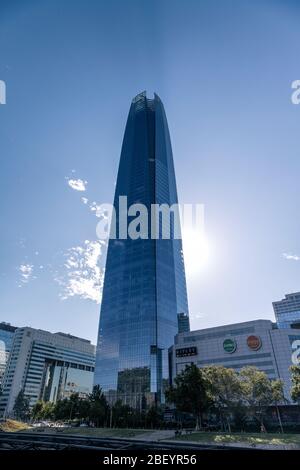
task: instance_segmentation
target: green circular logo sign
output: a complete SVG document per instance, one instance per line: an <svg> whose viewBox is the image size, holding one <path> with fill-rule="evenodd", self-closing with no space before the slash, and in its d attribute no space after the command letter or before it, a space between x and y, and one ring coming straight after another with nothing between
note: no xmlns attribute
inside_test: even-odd
<svg viewBox="0 0 300 470"><path fill-rule="evenodd" d="M235 340L230 338L228 338L224 340L223 344L223 348L227 353L231 353L235 352L237 345Z"/></svg>

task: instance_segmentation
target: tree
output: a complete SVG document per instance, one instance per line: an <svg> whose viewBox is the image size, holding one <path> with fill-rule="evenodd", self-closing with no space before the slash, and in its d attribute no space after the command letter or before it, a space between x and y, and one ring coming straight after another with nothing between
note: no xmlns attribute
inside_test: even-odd
<svg viewBox="0 0 300 470"><path fill-rule="evenodd" d="M40 400L36 402L36 404L32 407L31 414L32 418L36 420L38 420L44 418L44 408L45 402L41 400Z"/></svg>
<svg viewBox="0 0 300 470"><path fill-rule="evenodd" d="M248 408L253 417L259 421L262 430L265 430L264 417L267 407L276 404L277 408L279 401L284 401L283 390L283 385L282 381L278 380L271 381L265 373L251 366L241 369L240 376L243 392L243 399L249 408ZM278 415L278 419L280 420L280 415Z"/></svg>
<svg viewBox="0 0 300 470"><path fill-rule="evenodd" d="M130 407L129 405L123 404L121 400L117 400L114 404L111 409L111 427L128 427L130 422L132 419L132 415L133 411Z"/></svg>
<svg viewBox="0 0 300 470"><path fill-rule="evenodd" d="M208 386L208 392L214 405L218 410L222 426L225 430L225 421L226 421L229 433L231 432L230 415L240 411L241 405L242 386L237 373L232 369L221 366L211 366L203 368L203 372L207 380Z"/></svg>
<svg viewBox="0 0 300 470"><path fill-rule="evenodd" d="M72 393L69 398L68 402L69 408L69 417L70 421L71 419L76 417L80 417L80 401L79 394L77 393Z"/></svg>
<svg viewBox="0 0 300 470"><path fill-rule="evenodd" d="M89 415L91 419L97 427L104 424L107 420L109 408L107 401L103 392L99 385L95 385L92 392L88 398L90 405Z"/></svg>
<svg viewBox="0 0 300 470"><path fill-rule="evenodd" d="M53 412L54 416L55 419L58 420L68 419L70 415L70 407L69 400L66 398L62 399L60 399L56 401Z"/></svg>
<svg viewBox="0 0 300 470"><path fill-rule="evenodd" d="M208 392L208 383L202 370L198 368L195 364L187 365L187 366L174 380L175 386L169 387L166 391L166 397L169 402L174 404L179 411L188 412L192 413L196 418L196 429L202 428L202 418L203 412L207 410L211 403L211 402Z"/></svg>
<svg viewBox="0 0 300 470"><path fill-rule="evenodd" d="M89 414L89 404L87 399L80 398L78 393L72 393L69 398L60 399L53 405L49 402L45 405L46 409L45 411L48 416L51 417L51 415L56 419L69 420L82 418L86 418Z"/></svg>
<svg viewBox="0 0 300 470"><path fill-rule="evenodd" d="M88 399L86 398L81 398L79 401L78 405L78 409L77 413L78 417L82 419L86 419L89 418L90 414L90 403Z"/></svg>
<svg viewBox="0 0 300 470"><path fill-rule="evenodd" d="M23 388L17 395L13 409L14 414L16 418L23 421L27 419L29 417L30 411L29 405L30 401L29 397L25 396Z"/></svg>
<svg viewBox="0 0 300 470"><path fill-rule="evenodd" d="M300 402L300 366L298 365L293 365L290 367L291 375L291 380L292 384L291 391L291 396L294 402Z"/></svg>
<svg viewBox="0 0 300 470"><path fill-rule="evenodd" d="M162 410L159 408L155 406L151 406L147 411L145 417L145 421L146 425L152 427L150 428L154 428L160 425L163 421L163 417Z"/></svg>
<svg viewBox="0 0 300 470"><path fill-rule="evenodd" d="M279 404L287 401L284 396L283 386L283 382L280 380L272 380L271 382L272 398L274 405L275 405L278 419L281 432L283 433L283 427L280 413Z"/></svg>
<svg viewBox="0 0 300 470"><path fill-rule="evenodd" d="M247 411L245 406L242 400L241 400L237 403L236 403L232 409L232 415L235 427L240 431L244 431L247 423Z"/></svg>

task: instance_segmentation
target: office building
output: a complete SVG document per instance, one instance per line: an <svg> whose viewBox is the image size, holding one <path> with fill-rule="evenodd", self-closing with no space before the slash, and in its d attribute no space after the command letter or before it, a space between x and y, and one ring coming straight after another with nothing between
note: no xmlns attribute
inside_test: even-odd
<svg viewBox="0 0 300 470"><path fill-rule="evenodd" d="M2 382L6 367L8 361L9 355L12 345L14 334L16 328L8 323L2 322L0 324L0 390L2 386Z"/></svg>
<svg viewBox="0 0 300 470"><path fill-rule="evenodd" d="M287 328L300 329L300 292L296 292L298 293L293 293L285 295L285 298L280 301L273 302L273 307L276 319L277 324L279 328Z"/></svg>
<svg viewBox="0 0 300 470"><path fill-rule="evenodd" d="M291 384L289 368L292 364L292 354L295 350L296 345L295 341L300 341L300 332L290 328L280 329L275 324L268 320L256 320L252 321L199 330L178 334L175 338L175 344L170 349L170 379L172 383L176 375L183 371L187 364L195 363L199 367L214 365L221 365L238 371L247 366L254 366L265 372L270 379L281 379L284 384L285 397L291 402L290 392Z"/></svg>
<svg viewBox="0 0 300 470"><path fill-rule="evenodd" d="M163 105L159 97L155 94L153 99L148 99L145 92L138 95L133 99L129 113L124 136L115 193L114 205L118 230L115 239L110 237L108 249L97 346L95 374L95 384L100 384L110 400L120 399L131 406L141 410L151 404L164 402L164 388L168 381L168 348L173 344L174 336L178 331L178 313L185 313L185 329L188 329L188 308L185 275L181 239L175 237L175 226L173 218L170 219L170 238L163 238L161 231L161 221L157 225L160 231L159 236L156 240L149 235L135 239L123 236L119 227L122 211L119 197L126 196L128 208L135 204L142 204L151 215L151 206L165 204L170 206L177 203L177 194L171 145L167 121Z"/></svg>
<svg viewBox="0 0 300 470"><path fill-rule="evenodd" d="M42 400L55 402L59 399L68 397L75 392L84 397L92 391L95 357L95 347L87 340L62 333L52 333L27 327L16 329L14 336L11 351L3 380L3 392L0 398L0 416L13 416L13 408L18 394L22 389L26 397L30 397L30 406L34 405L38 400Z"/></svg>

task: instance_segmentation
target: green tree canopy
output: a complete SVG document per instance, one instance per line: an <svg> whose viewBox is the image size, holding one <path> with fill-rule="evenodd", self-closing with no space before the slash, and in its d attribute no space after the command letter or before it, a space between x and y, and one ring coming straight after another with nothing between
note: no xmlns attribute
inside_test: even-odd
<svg viewBox="0 0 300 470"><path fill-rule="evenodd" d="M32 408L31 413L31 417L36 420L42 419L44 417L43 415L45 402L41 400L40 400L36 402L36 403Z"/></svg>
<svg viewBox="0 0 300 470"><path fill-rule="evenodd" d="M292 384L291 391L291 396L294 402L299 402L300 400L300 366L298 365L293 365L290 367L291 375L291 380Z"/></svg>
<svg viewBox="0 0 300 470"><path fill-rule="evenodd" d="M106 398L100 386L95 384L91 393L88 398L90 404L89 415L90 418L95 424L97 426L103 425L106 421L108 416L109 408Z"/></svg>
<svg viewBox="0 0 300 470"><path fill-rule="evenodd" d="M248 406L248 409L254 418L258 419L263 429L264 427L264 417L267 407L273 405L278 407L279 401L284 401L283 384L281 380L270 380L266 374L255 367L249 366L240 370L240 377L242 388L242 394L244 403Z"/></svg>
<svg viewBox="0 0 300 470"><path fill-rule="evenodd" d="M174 380L174 386L172 386L166 390L166 397L168 401L175 404L176 408L180 411L193 413L196 418L197 422L197 427L201 426L202 416L203 412L207 410L211 403L211 400L208 391L208 385L206 377L202 370L198 368L195 364L187 365L187 366Z"/></svg>
<svg viewBox="0 0 300 470"><path fill-rule="evenodd" d="M242 386L237 373L232 369L221 366L214 366L204 367L203 372L205 375L208 386L208 393L214 406L219 410L220 418L224 429L225 428L225 419L230 433L231 431L229 416L230 413L234 413L240 411L241 406Z"/></svg>

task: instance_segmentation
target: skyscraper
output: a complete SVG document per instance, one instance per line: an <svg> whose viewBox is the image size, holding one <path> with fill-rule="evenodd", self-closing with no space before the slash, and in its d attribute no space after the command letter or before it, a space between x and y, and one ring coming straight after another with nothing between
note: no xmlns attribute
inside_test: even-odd
<svg viewBox="0 0 300 470"><path fill-rule="evenodd" d="M118 229L115 239L109 240L99 328L94 382L101 386L111 400L120 399L131 406L140 409L155 403L164 402L164 389L168 379L168 348L173 344L174 336L178 331L179 314L188 314L188 306L183 256L181 239L174 236L175 219L171 217L169 226L171 237L163 239L161 235L162 221L158 224L160 231L158 239L154 239L149 236L135 239L122 237ZM133 98L128 117L122 147L114 201L117 228L122 215L119 196L127 196L128 208L133 204L143 204L148 209L149 219L152 204L166 204L170 206L177 203L177 193L171 145L167 121L163 105L159 97L155 94L153 99L148 99L145 91ZM129 224L132 218L128 217Z"/></svg>
<svg viewBox="0 0 300 470"><path fill-rule="evenodd" d="M300 329L300 292L295 292L297 293L293 293L285 295L285 298L280 301L273 302L273 307L277 323L279 328L287 328Z"/></svg>

